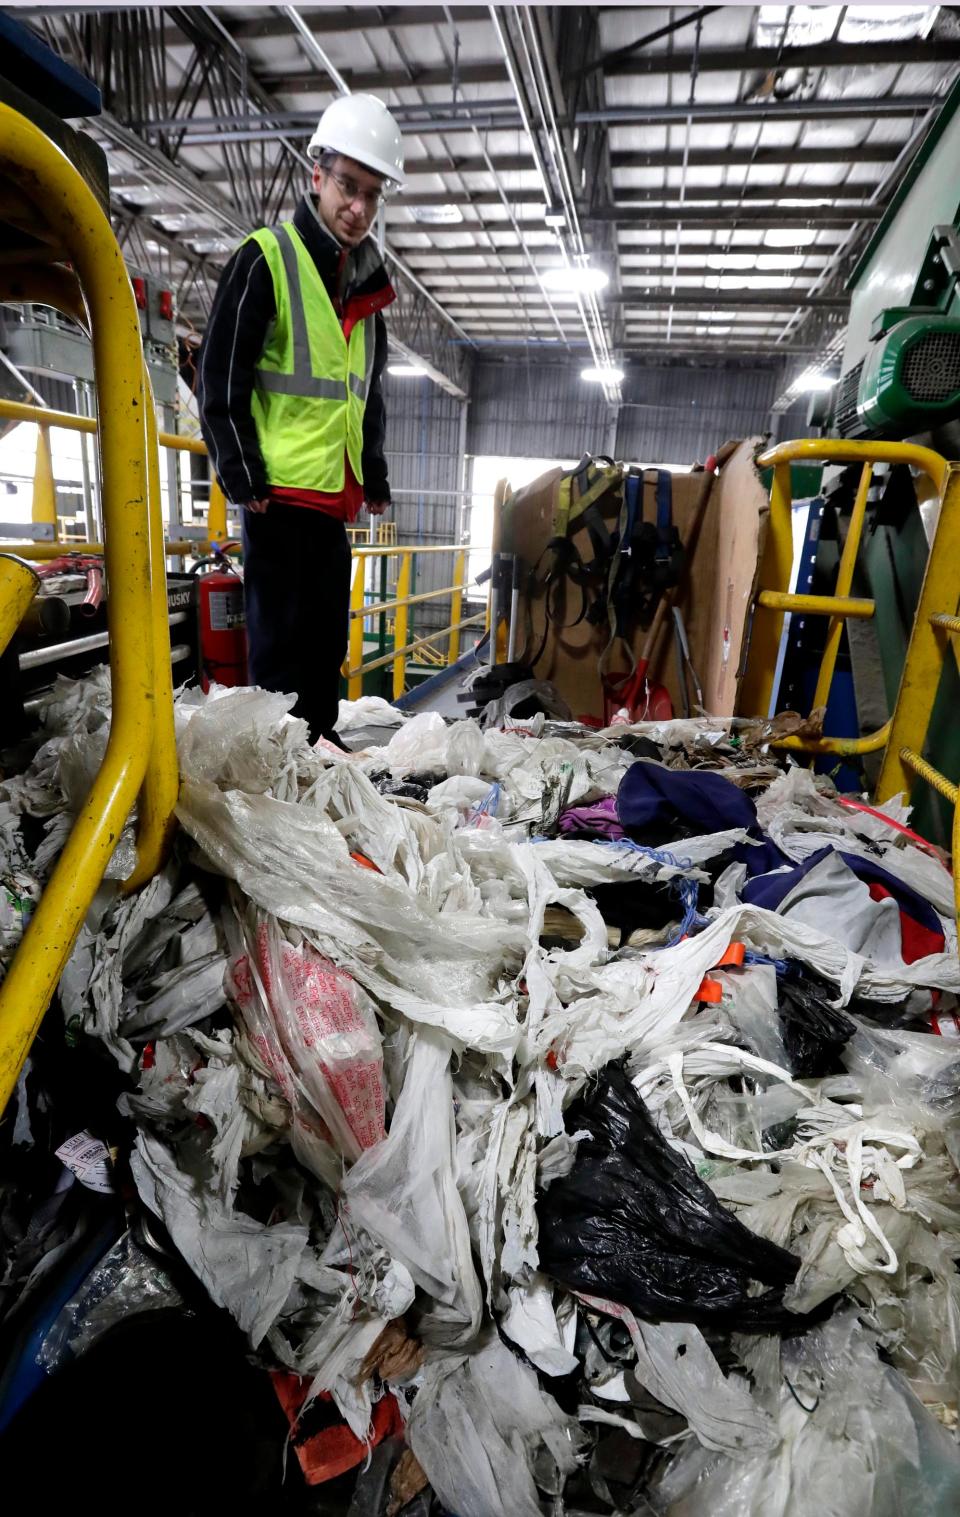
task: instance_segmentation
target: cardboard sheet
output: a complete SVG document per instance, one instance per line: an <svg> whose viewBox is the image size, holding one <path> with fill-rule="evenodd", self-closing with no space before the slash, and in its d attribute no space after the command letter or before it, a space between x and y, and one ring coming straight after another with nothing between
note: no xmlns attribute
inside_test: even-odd
<svg viewBox="0 0 960 1517"><path fill-rule="evenodd" d="M693 663L702 687L706 711L727 716L736 710L737 676L769 506L752 459L763 439L757 437L724 447L719 455L723 461L718 477L702 472L673 476L673 518L687 553L680 585L673 593L684 619ZM581 591L567 580L534 673L555 683L575 714L603 717L603 698L597 664L610 635L605 625L595 626L582 613ZM542 557L552 534L556 492L561 470L549 471L511 498L505 508L501 539L503 551L517 552L541 582L549 562ZM674 637L668 617L653 651L650 678L666 685L678 714L682 712ZM542 643L546 613L543 587L522 596L519 647L532 656ZM655 520L655 472L647 471L644 484L644 517ZM629 636L635 658L640 656L648 631L635 623ZM585 561L592 557L588 533L583 527L573 537ZM608 664L612 672L630 667L625 650L616 649ZM615 521L620 504L613 495L600 504L605 519Z"/></svg>

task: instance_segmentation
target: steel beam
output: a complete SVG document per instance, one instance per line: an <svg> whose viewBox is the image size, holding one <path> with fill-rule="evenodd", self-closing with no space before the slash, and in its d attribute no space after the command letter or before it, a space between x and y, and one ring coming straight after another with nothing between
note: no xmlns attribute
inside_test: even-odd
<svg viewBox="0 0 960 1517"><path fill-rule="evenodd" d="M684 123L688 116L699 122L791 122L812 120L851 119L910 118L940 103L938 96L907 94L876 98L850 97L797 101L731 102L697 101L684 105L624 104L577 110L573 117L561 117L560 126ZM486 130L514 131L523 128L523 119L510 98L467 102L461 99L419 104L393 104L390 109L409 133L448 134ZM269 142L301 128L304 135L315 125L316 111L277 111L191 118L184 141L188 144L210 146L226 140Z"/></svg>
<svg viewBox="0 0 960 1517"><path fill-rule="evenodd" d="M758 308L791 312L799 308L845 311L849 309L849 297L844 295L806 295L801 291L774 291L740 290L718 291L706 289L702 291L634 290L607 294L607 301L637 308L649 307L692 306L702 310Z"/></svg>
<svg viewBox="0 0 960 1517"><path fill-rule="evenodd" d="M824 186L742 185L695 186L684 189L683 204L676 207L678 214L686 205L708 203L753 204L758 202L775 204L785 198L817 207L826 199L832 204L853 201L855 209L860 210L876 186L858 183L853 185ZM585 201L579 202L582 214L592 220L617 220L620 213L628 213L647 205L664 205L672 207L679 197L679 189L673 185L659 188L622 189L623 197L608 205L592 205ZM458 191L454 190L428 191L411 190L390 203L393 209L431 208L452 205L460 207L481 207L502 204L502 196L498 190ZM543 208L543 193L539 186L523 188L514 187L507 192L514 203L529 202Z"/></svg>
<svg viewBox="0 0 960 1517"><path fill-rule="evenodd" d="M375 70L345 69L341 72L351 92L382 92L411 88L411 80L402 69ZM306 93L323 93L329 86L315 71L308 72L265 68L257 73L267 88L275 89L284 95ZM503 85L506 80L503 65L495 61L459 64L459 81L463 86ZM413 85L423 88L450 88L450 71L446 66L434 67L417 68Z"/></svg>
<svg viewBox="0 0 960 1517"><path fill-rule="evenodd" d="M444 8L440 6L417 6L396 5L372 7L303 7L299 13L317 35L350 34L396 26L442 25L445 20ZM236 20L230 29L237 40L290 36L292 28L285 16L274 14L249 20ZM457 19L462 23L487 20L486 6L457 6Z"/></svg>
<svg viewBox="0 0 960 1517"><path fill-rule="evenodd" d="M704 46L698 59L698 72L716 72L778 74L791 70L817 70L838 67L850 68L936 64L960 61L960 38L930 38L868 42L827 41L781 48L774 46L749 46L723 49ZM604 77L647 77L665 74L689 75L693 61L692 51L654 53L624 58L609 54L604 66Z"/></svg>
<svg viewBox="0 0 960 1517"><path fill-rule="evenodd" d="M893 164L897 153L897 144L867 143L851 148L760 147L755 151L748 149L692 149L688 163L689 171L707 168L820 166L830 164L868 163ZM481 155L455 155L410 159L405 166L409 180L423 176L488 173L487 162ZM616 170L658 170L682 167L683 152L672 151L614 151L610 153L611 169ZM498 175L529 170L529 156L522 154L489 155ZM228 177L225 168L196 169L196 176L205 183L225 182ZM111 177L111 185L122 190L140 183L142 178L121 171ZM268 172L251 163L250 171L254 180ZM249 140L259 140L260 131L251 131ZM309 112L310 131L315 121L315 115Z"/></svg>
<svg viewBox="0 0 960 1517"><path fill-rule="evenodd" d="M484 257L490 252L487 248L461 247L447 248L406 245L394 240L393 247L408 260L421 277L429 278L445 272L445 268L422 264L421 259L442 258L444 265L458 264ZM697 259L698 266L695 272L702 272L705 258L729 252L750 257L774 256L791 250L771 248L767 243L735 244L729 249L702 243L680 242L679 257ZM621 245L619 255L627 276L644 269L659 270L667 259L672 260L675 250L674 243L647 248ZM827 259L834 250L834 245L814 243L799 250L805 260ZM521 254L511 245L500 244L498 250L515 270L526 268ZM496 272L492 265L450 270L463 278ZM812 269L801 268L796 271L800 278L818 272L815 265ZM690 269L681 269L683 273L690 274Z"/></svg>
<svg viewBox="0 0 960 1517"><path fill-rule="evenodd" d="M622 227L645 226L676 227L678 223L692 228L729 230L762 226L787 230L810 229L843 229L862 221L878 221L883 208L858 203L838 206L811 207L806 211L801 207L785 212L774 204L766 208L751 204L748 209L738 205L722 206L689 205L630 209L608 208L593 211L584 219L612 222Z"/></svg>
<svg viewBox="0 0 960 1517"><path fill-rule="evenodd" d="M705 312L720 310L740 311L749 309L792 312L798 309L812 309L845 312L849 307L849 298L843 295L806 294L801 290L699 290L681 289L673 292L665 286L658 289L628 290L609 293L604 303L643 311L673 307L686 307ZM490 309L503 310L502 295L495 291L486 290L468 297L465 292L446 288L442 293L448 298L450 311L457 312L460 320L469 321L471 316L484 317ZM542 298L526 303L526 309L546 308ZM577 312L570 310L568 320L575 321Z"/></svg>

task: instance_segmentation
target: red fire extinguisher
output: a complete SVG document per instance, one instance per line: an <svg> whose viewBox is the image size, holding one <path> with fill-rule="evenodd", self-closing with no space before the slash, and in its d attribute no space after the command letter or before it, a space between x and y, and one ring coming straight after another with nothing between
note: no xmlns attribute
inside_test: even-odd
<svg viewBox="0 0 960 1517"><path fill-rule="evenodd" d="M247 684L247 655L243 580L226 555L215 549L213 558L201 560L191 572L198 576L199 658L202 690L207 691L212 682L229 687Z"/></svg>

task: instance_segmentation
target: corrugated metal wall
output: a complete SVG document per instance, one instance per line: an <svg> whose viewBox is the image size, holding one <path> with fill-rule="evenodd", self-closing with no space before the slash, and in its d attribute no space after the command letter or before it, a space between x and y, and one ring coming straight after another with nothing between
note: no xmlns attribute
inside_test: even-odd
<svg viewBox="0 0 960 1517"><path fill-rule="evenodd" d="M387 456L394 503L392 514L400 542L449 543L457 541L462 497L462 404L427 379L397 378L386 375L384 393L387 415ZM436 590L453 582L452 555L421 555L416 561L416 591ZM449 625L449 599L443 598L412 608L414 636Z"/></svg>
<svg viewBox="0 0 960 1517"><path fill-rule="evenodd" d="M518 359L511 363L482 362L474 369L467 448L472 455L567 458L588 448L596 452L605 452L611 442L608 409L597 387L584 384L575 370Z"/></svg>
<svg viewBox="0 0 960 1517"><path fill-rule="evenodd" d="M644 463L690 464L705 457L726 439L770 428L770 407L783 384L779 368L730 369L652 368L644 372L631 371L625 383L619 421L613 434L608 408L597 388L583 383L576 369L551 365L482 363L476 368L467 449L474 454L566 458L587 450L595 452L611 451L618 457Z"/></svg>
<svg viewBox="0 0 960 1517"><path fill-rule="evenodd" d="M616 457L644 464L665 463L687 465L703 460L727 440L771 429L770 409L782 386L779 369L711 369L663 368L632 374L625 389L618 427Z"/></svg>

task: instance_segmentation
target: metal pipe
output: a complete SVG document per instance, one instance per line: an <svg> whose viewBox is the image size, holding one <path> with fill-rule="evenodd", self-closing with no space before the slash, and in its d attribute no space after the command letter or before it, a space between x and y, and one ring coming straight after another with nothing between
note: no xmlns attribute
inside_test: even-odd
<svg viewBox="0 0 960 1517"><path fill-rule="evenodd" d="M291 5L285 5L278 8L281 14L289 20L302 41L310 59L326 71L341 94L350 94L350 87L316 39L313 33L304 21L297 8Z"/></svg>
<svg viewBox="0 0 960 1517"><path fill-rule="evenodd" d="M519 619L519 609L521 582L521 573L520 562L517 556L512 555L512 577L507 656L507 663L511 664L515 661L518 641Z"/></svg>
<svg viewBox="0 0 960 1517"><path fill-rule="evenodd" d="M938 494L942 495L951 468L943 456L931 449L910 443L874 441L865 442L836 439L796 439L777 444L758 456L757 465L762 469L798 462L908 464L926 474L935 486Z"/></svg>
<svg viewBox="0 0 960 1517"><path fill-rule="evenodd" d="M19 666L21 670L28 670L107 647L110 643L110 631L102 631L79 638L26 651L19 655ZM184 611L172 612L168 619L170 626L189 621L189 613Z"/></svg>
<svg viewBox="0 0 960 1517"><path fill-rule="evenodd" d="M190 644L177 644L172 646L170 657L171 666L193 656L194 651ZM41 695L27 700L23 702L23 711L29 715L36 715L44 704L44 699Z"/></svg>
<svg viewBox="0 0 960 1517"><path fill-rule="evenodd" d="M401 257L393 252L384 241L382 249L383 254L390 258L408 281L467 344L475 346L473 339L445 310L440 303L409 268ZM290 19L296 16L295 27L302 44L310 43L311 62L318 62L327 71L339 94L349 94L350 90L343 78L292 7L284 7L284 12L290 11ZM450 376L443 375L441 371L424 360L432 379L462 399L465 394Z"/></svg>
<svg viewBox="0 0 960 1517"><path fill-rule="evenodd" d="M141 785L152 746L155 714L152 628L150 614L149 501L145 452L142 334L128 274L111 226L88 183L61 151L34 123L0 102L0 176L16 185L35 205L41 218L60 239L77 272L89 308L98 382L107 568L110 586L112 712L109 736L100 768L0 988L0 1109L9 1097L82 923Z"/></svg>
<svg viewBox="0 0 960 1517"><path fill-rule="evenodd" d="M174 722L169 623L171 614L168 601L161 497L156 407L146 361L143 365L145 443L147 462L147 522L150 563L150 630L153 653L153 697L155 709L151 749L139 799L136 832L136 865L122 885L127 894L149 881L162 868L172 843L179 790L179 769Z"/></svg>
<svg viewBox="0 0 960 1517"><path fill-rule="evenodd" d="M716 122L821 120L835 118L911 117L942 105L941 96L906 94L878 98L862 97L793 101L753 102L697 102L691 104L608 105L601 108L578 110L573 117L564 116L557 118L565 126L684 122L690 113L696 121ZM418 125L435 132L456 132L480 130L515 130L525 124L517 100L506 97L471 101L460 99L421 103L391 104L390 110L407 130L414 131ZM151 127L184 131L184 141L192 146L213 145L227 141L276 140L299 127L310 130L317 120L315 112L261 110L258 114L236 113L150 122ZM96 136L102 118L91 118L90 129ZM225 130L232 126L239 128L235 134ZM277 125L260 126L263 121Z"/></svg>
<svg viewBox="0 0 960 1517"><path fill-rule="evenodd" d="M689 110L686 121L679 191L679 203L682 208L686 195L690 147L693 117ZM693 58L690 74L689 107L694 106L696 85L698 74L703 12L703 7L697 15ZM671 293L676 294L680 252L680 238L682 230L682 221L678 219L674 241L674 258L671 285ZM674 304L670 304L668 315L666 340L669 344L672 337ZM708 7L706 14L711 13Z"/></svg>
<svg viewBox="0 0 960 1517"><path fill-rule="evenodd" d="M575 255L579 259L586 259L586 248L580 224L575 194L554 105L540 40L530 12L514 6L515 23L523 44L526 59L534 80L534 91L544 127L545 138L557 175ZM576 302L595 364L601 368L610 366L610 351L597 299L594 293L577 291ZM603 383L606 400L616 403L619 398L619 385ZM558 242L569 265L562 236L558 235ZM530 36L529 47L525 34L525 23L529 24Z"/></svg>
<svg viewBox="0 0 960 1517"><path fill-rule="evenodd" d="M68 632L70 623L70 608L68 602L60 596L38 594L26 610L21 622L21 629L27 636L44 636L55 635L62 638Z"/></svg>
<svg viewBox="0 0 960 1517"><path fill-rule="evenodd" d="M47 404L42 395L23 374L20 370L0 348L0 361L17 383L21 385L23 389L33 396L40 406L46 408Z"/></svg>
<svg viewBox="0 0 960 1517"><path fill-rule="evenodd" d="M860 599L838 594L831 596L796 594L765 589L756 597L760 606L770 610L813 615L827 615L838 618L871 619L875 613L875 602L870 599Z"/></svg>

